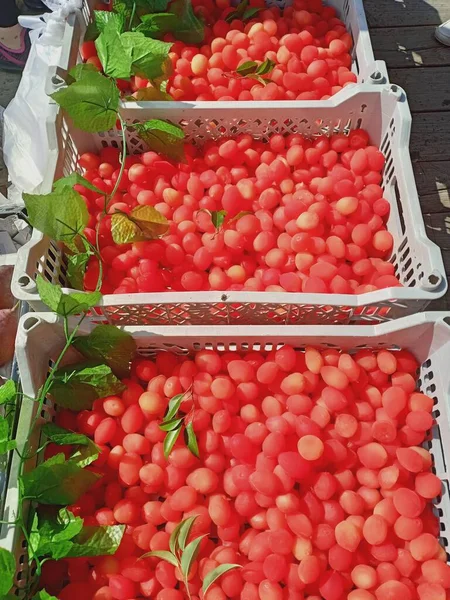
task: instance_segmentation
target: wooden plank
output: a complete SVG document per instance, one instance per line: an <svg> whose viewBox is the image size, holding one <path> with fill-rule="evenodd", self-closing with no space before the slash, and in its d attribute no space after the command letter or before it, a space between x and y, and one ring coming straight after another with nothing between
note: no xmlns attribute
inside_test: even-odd
<svg viewBox="0 0 450 600"><path fill-rule="evenodd" d="M450 111L445 112L427 113L418 113L413 116L412 128L410 146L411 157L413 162L420 161L445 161L450 160Z"/></svg>
<svg viewBox="0 0 450 600"><path fill-rule="evenodd" d="M450 161L435 161L429 162L415 161L413 165L416 183L420 199L423 213L436 213L441 212L447 209L450 210Z"/></svg>
<svg viewBox="0 0 450 600"><path fill-rule="evenodd" d="M448 274L450 271L450 211L433 214L423 214L426 231L429 238L439 246L445 255L446 263L446 270Z"/></svg>
<svg viewBox="0 0 450 600"><path fill-rule="evenodd" d="M404 88L408 96L409 105L412 112L432 112L437 111L450 110L450 67L427 67L429 68L407 69L389 69L389 79Z"/></svg>
<svg viewBox="0 0 450 600"><path fill-rule="evenodd" d="M381 27L388 27L395 23L405 26L437 25L450 18L450 3L446 0L364 0L364 6L368 23L370 28Z"/></svg>
<svg viewBox="0 0 450 600"><path fill-rule="evenodd" d="M443 212L442 213L432 215L428 214L424 214L424 221L428 236L432 240L441 247L445 271L449 282L450 289L450 280L449 276L450 270L450 212L447 213ZM448 291L444 297L431 303L426 310L450 310L450 292Z"/></svg>
<svg viewBox="0 0 450 600"><path fill-rule="evenodd" d="M450 53L448 47L441 45L434 37L434 26L423 26L421 27L391 27L383 29L375 29L370 31L375 57L380 60L385 60L389 68L432 66L450 66ZM396 22L392 20L391 25Z"/></svg>
<svg viewBox="0 0 450 600"><path fill-rule="evenodd" d="M426 308L427 311L449 311L450 309L450 296L448 292L447 293L444 297L443 297L430 303Z"/></svg>

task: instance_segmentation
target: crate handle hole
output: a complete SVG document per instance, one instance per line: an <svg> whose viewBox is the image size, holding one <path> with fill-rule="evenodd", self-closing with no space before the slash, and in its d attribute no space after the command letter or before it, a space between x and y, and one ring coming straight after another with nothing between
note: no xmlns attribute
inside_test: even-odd
<svg viewBox="0 0 450 600"><path fill-rule="evenodd" d="M22 289L26 289L28 291L32 293L32 292L36 291L36 285L34 281L27 275L23 275L18 278L18 284Z"/></svg>
<svg viewBox="0 0 450 600"><path fill-rule="evenodd" d="M400 100L404 98L404 91L400 86L393 84L391 84L389 88L391 93L396 96L398 100Z"/></svg>
<svg viewBox="0 0 450 600"><path fill-rule="evenodd" d="M39 324L41 321L38 317L31 316L27 316L22 323L22 326L24 330L28 332L32 330L35 326Z"/></svg>
<svg viewBox="0 0 450 600"><path fill-rule="evenodd" d="M384 76L383 75L380 71L377 70L371 74L370 75L369 77L371 81L372 81L375 83L380 83L384 80Z"/></svg>
<svg viewBox="0 0 450 600"><path fill-rule="evenodd" d="M422 288L427 291L435 291L441 286L443 282L443 276L439 271L435 270L420 284Z"/></svg>

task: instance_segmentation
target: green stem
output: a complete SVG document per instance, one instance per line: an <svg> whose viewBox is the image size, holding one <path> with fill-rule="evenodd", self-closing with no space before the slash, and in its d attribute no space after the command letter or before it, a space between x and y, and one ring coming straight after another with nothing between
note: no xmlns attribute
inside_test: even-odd
<svg viewBox="0 0 450 600"><path fill-rule="evenodd" d="M191 600L191 596L190 592L189 587L188 577L186 576L183 580L183 582L185 586L186 592L189 599L190 600Z"/></svg>
<svg viewBox="0 0 450 600"><path fill-rule="evenodd" d="M29 430L30 434L34 429L37 422L40 417L43 404L52 384L57 370L63 358L70 347L86 315L83 315L66 341L64 348L53 366L47 379L42 387L37 399L39 406L34 417ZM23 463L28 457L28 441L25 446L25 453L21 456L20 467L20 474L22 471ZM67 317L64 317L65 328L68 327L67 322Z"/></svg>
<svg viewBox="0 0 450 600"><path fill-rule="evenodd" d="M108 206L110 202L113 198L117 191L121 182L125 168L125 161L127 153L126 138L126 131L127 125L126 123L118 112L118 117L121 125L122 137L122 151L120 161L120 170L115 184L111 194L105 198L106 202L105 203L104 213L106 213Z"/></svg>
<svg viewBox="0 0 450 600"><path fill-rule="evenodd" d="M125 161L127 153L126 134L126 123L118 112L117 115L121 125L122 139L122 150L120 160L120 168L118 176L112 191L108 196L105 196L105 203L102 215L96 226L96 238L95 249L96 255L99 261L99 277L97 282L96 291L100 290L102 284L103 274L102 263L100 254L99 239L99 233L100 225L104 217L107 213L108 206L119 188L125 168Z"/></svg>
<svg viewBox="0 0 450 600"><path fill-rule="evenodd" d="M133 21L135 16L136 8L136 2L133 2L133 5L131 14L130 18L129 25L128 29L131 30L132 28Z"/></svg>

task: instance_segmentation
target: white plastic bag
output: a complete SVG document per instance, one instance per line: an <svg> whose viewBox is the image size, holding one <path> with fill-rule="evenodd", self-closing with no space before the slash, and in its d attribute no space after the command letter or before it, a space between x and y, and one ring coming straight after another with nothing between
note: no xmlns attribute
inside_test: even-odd
<svg viewBox="0 0 450 600"><path fill-rule="evenodd" d="M58 108L51 100L46 93L47 80L50 67L56 68L60 59L67 15L81 8L82 0L43 0L46 5L55 12L36 17L25 16L18 19L23 26L31 28L30 37L32 44L29 56L16 95L4 112L3 146L4 160L9 172L9 177L17 194L23 192L33 193L38 191L47 178L52 178L52 173L48 173L50 165L54 165L57 149L55 141L47 130L55 119ZM45 193L51 190L41 189Z"/></svg>

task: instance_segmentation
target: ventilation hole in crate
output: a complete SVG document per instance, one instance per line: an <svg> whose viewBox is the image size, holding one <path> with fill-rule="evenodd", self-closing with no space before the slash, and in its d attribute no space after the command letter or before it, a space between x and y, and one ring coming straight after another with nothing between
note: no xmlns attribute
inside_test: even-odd
<svg viewBox="0 0 450 600"><path fill-rule="evenodd" d="M394 183L394 190L396 201L399 216L402 233L403 234L404 234L406 230L403 211L398 184L397 178L395 176Z"/></svg>
<svg viewBox="0 0 450 600"><path fill-rule="evenodd" d="M387 171L386 172L386 183L389 183L395 172L395 168L393 162L393 160L391 160L390 163L390 165Z"/></svg>
<svg viewBox="0 0 450 600"><path fill-rule="evenodd" d="M434 384L432 384L424 389L426 389L426 394L429 395L430 395L436 391L436 385Z"/></svg>
<svg viewBox="0 0 450 600"><path fill-rule="evenodd" d="M243 342L242 344L241 342L241 349L245 351L248 351L249 349L249 344L247 342Z"/></svg>
<svg viewBox="0 0 450 600"><path fill-rule="evenodd" d="M353 36L352 37L352 41L353 41L351 53L353 65L352 71L353 70L358 74L360 73L359 62L358 57L356 53L356 45L355 47Z"/></svg>
<svg viewBox="0 0 450 600"><path fill-rule="evenodd" d="M252 349L253 351L257 351L261 350L261 344L258 342L254 342L252 345Z"/></svg>
<svg viewBox="0 0 450 600"><path fill-rule="evenodd" d="M424 376L424 380L427 381L432 381L430 380L434 379L434 372L432 371L428 371Z"/></svg>
<svg viewBox="0 0 450 600"><path fill-rule="evenodd" d="M380 149L384 155L386 152L390 145L388 134L385 134L380 146Z"/></svg>
<svg viewBox="0 0 450 600"><path fill-rule="evenodd" d="M408 284L408 286L412 286L413 284L411 280L411 279L414 275L414 269L410 269L404 278L404 284ZM415 280L414 281L415 283Z"/></svg>

